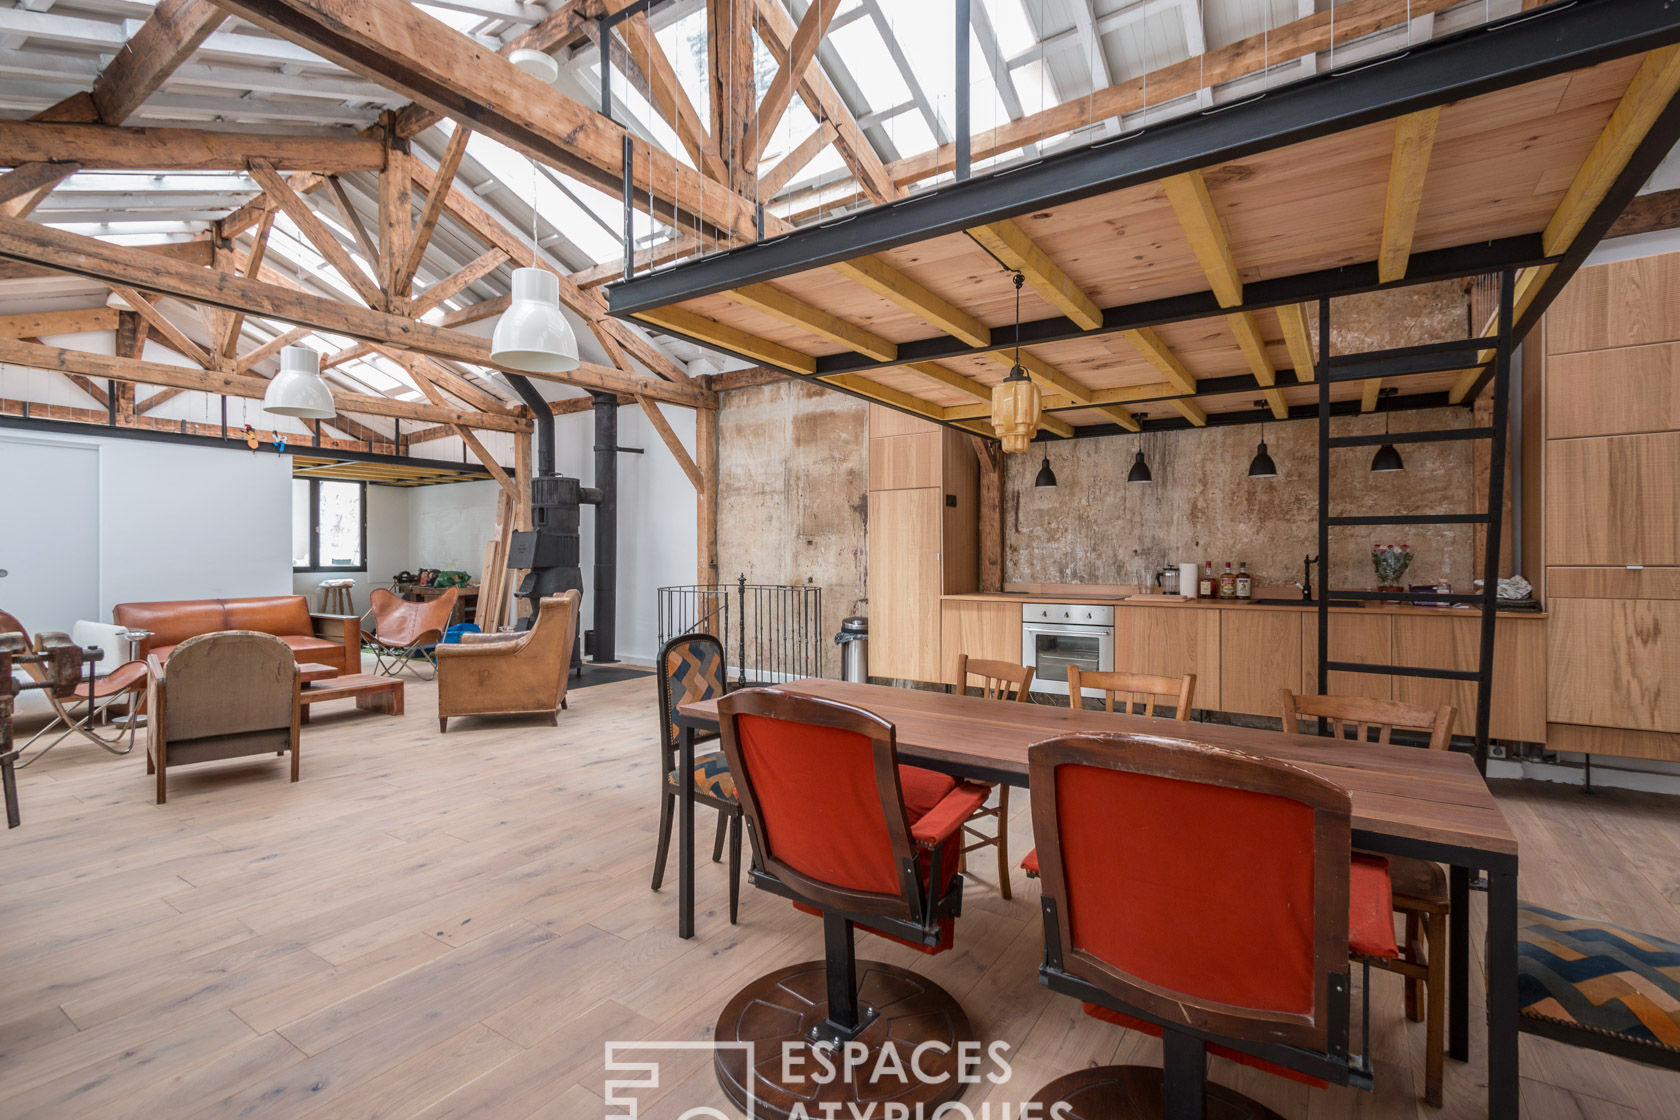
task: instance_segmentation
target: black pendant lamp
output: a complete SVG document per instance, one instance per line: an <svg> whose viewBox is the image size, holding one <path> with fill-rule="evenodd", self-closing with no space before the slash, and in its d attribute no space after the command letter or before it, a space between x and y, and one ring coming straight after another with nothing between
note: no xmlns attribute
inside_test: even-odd
<svg viewBox="0 0 1680 1120"><path fill-rule="evenodd" d="M1373 456L1371 467L1373 473L1396 472L1405 470L1402 457L1392 442L1384 442ZM1387 408L1384 409L1385 435L1389 433L1389 418ZM1384 388L1379 391L1381 396L1386 396L1395 391L1393 388Z"/></svg>
<svg viewBox="0 0 1680 1120"><path fill-rule="evenodd" d="M1153 483L1152 473L1146 461L1140 438L1140 445L1135 454L1134 462L1128 473L1127 479L1128 483ZM1133 413L1140 423L1141 433L1141 423L1147 414L1140 411Z"/></svg>
<svg viewBox="0 0 1680 1120"><path fill-rule="evenodd" d="M1262 420L1261 429L1261 438L1255 455L1251 461L1248 472L1250 478L1267 478L1276 477L1278 472L1275 463L1269 454L1264 439L1264 425ZM1265 407L1266 401L1255 402L1258 407Z"/></svg>
<svg viewBox="0 0 1680 1120"><path fill-rule="evenodd" d="M1036 487L1056 487L1058 483L1056 475L1050 466L1046 455L1043 459L1041 467L1034 482Z"/></svg>

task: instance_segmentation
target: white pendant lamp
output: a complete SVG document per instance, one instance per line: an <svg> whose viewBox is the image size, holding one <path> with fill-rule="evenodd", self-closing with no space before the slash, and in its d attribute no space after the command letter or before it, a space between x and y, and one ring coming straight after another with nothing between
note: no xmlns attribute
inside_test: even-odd
<svg viewBox="0 0 1680 1120"><path fill-rule="evenodd" d="M514 271L510 306L499 318L492 337L491 358L493 363L516 370L538 373L557 373L577 369L580 364L576 338L571 326L559 307L559 282L554 273L538 268L521 268Z"/></svg>
<svg viewBox="0 0 1680 1120"><path fill-rule="evenodd" d="M512 51L508 60L521 70L547 84L552 85L558 80L560 73L559 64L555 58L544 52L527 48Z"/></svg>
<svg viewBox="0 0 1680 1120"><path fill-rule="evenodd" d="M311 348L298 346L287 346L280 351L281 369L268 385L263 402L263 411L274 414L311 419L331 419L337 415L331 392L321 376L319 352Z"/></svg>

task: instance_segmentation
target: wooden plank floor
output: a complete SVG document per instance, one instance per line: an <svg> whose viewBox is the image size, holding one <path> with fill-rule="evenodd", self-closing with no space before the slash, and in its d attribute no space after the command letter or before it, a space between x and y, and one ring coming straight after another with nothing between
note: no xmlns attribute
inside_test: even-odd
<svg viewBox="0 0 1680 1120"><path fill-rule="evenodd" d="M283 760L233 761L177 771L168 806L154 806L140 755L115 760L88 745L67 744L21 775L24 827L0 839L0 1117L600 1117L604 1040L704 1040L725 1000L752 976L821 953L818 923L768 896L745 893L740 927L728 926L724 866L701 861L697 939L674 936L674 875L663 894L649 892L657 788L652 683L628 681L575 692L560 722L462 720L438 736L432 685L411 682L404 718L324 705L304 733L301 783L287 784ZM1011 1080L969 1089L965 1104L1020 1102L1047 1079L1086 1063L1157 1060L1158 1043L1096 1022L1037 985L1036 887L1016 873L1014 901L1001 901L986 870L975 870L955 950L933 959L865 937L864 953L923 971L956 994L985 1038L1010 1042ZM1498 792L1524 843L1523 895L1680 939L1680 838L1673 801L1646 795L1507 785ZM1313 1091L1215 1059L1212 1073L1291 1117L1483 1115L1481 1010L1473 1016L1473 1062L1449 1063L1445 1110L1421 1107L1422 1025L1402 1021L1396 977L1373 979L1377 1091ZM1536 1039L1523 1041L1525 1115L1623 1118L1676 1114L1680 1077ZM642 1117L674 1116L695 1105L723 1106L704 1053L667 1054L660 1087L639 1092ZM1010 826L1017 856L1030 845L1025 797Z"/></svg>

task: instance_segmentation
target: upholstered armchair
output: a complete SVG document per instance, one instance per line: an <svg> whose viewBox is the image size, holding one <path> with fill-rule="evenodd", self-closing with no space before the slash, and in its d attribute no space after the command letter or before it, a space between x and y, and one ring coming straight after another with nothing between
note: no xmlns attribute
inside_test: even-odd
<svg viewBox="0 0 1680 1120"><path fill-rule="evenodd" d="M299 779L300 684L298 666L289 647L279 637L251 631L228 631L195 636L174 647L166 662L153 655L149 659L148 716L149 722L148 773L156 773L156 803L167 801L166 779L169 767L254 755L291 753L291 782Z"/></svg>
<svg viewBox="0 0 1680 1120"><path fill-rule="evenodd" d="M448 719L453 716L504 714L546 714L556 726L558 710L564 709L581 593L572 589L559 596L542 599L532 629L516 634L466 634L461 643L437 646L439 731L446 732Z"/></svg>

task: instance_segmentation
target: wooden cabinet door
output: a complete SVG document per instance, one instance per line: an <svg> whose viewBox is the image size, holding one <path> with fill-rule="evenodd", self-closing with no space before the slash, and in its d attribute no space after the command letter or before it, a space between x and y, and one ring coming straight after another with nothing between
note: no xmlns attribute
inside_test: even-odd
<svg viewBox="0 0 1680 1120"><path fill-rule="evenodd" d="M872 676L928 682L940 681L940 629L942 492L938 487L871 492L869 499L869 562L870 672Z"/></svg>
<svg viewBox="0 0 1680 1120"><path fill-rule="evenodd" d="M1546 476L1546 563L1553 565L1680 565L1680 493L1676 493L1680 470L1680 431L1654 434L1557 440L1548 442Z"/></svg>
<svg viewBox="0 0 1680 1120"><path fill-rule="evenodd" d="M962 600L946 600L941 606L942 682L957 683L956 666L958 656L965 653L971 658L985 658L1020 664L1022 659L1022 637L1021 604L1015 601L993 602Z"/></svg>
<svg viewBox="0 0 1680 1120"><path fill-rule="evenodd" d="M1233 609L1220 611L1220 708L1229 712L1276 717L1281 713L1279 690L1302 691L1302 631L1299 612Z"/></svg>
<svg viewBox="0 0 1680 1120"><path fill-rule="evenodd" d="M1680 733L1680 600L1584 599L1555 598L1549 603L1548 652L1550 671L1547 704L1548 717L1552 722Z"/></svg>
<svg viewBox="0 0 1680 1120"><path fill-rule="evenodd" d="M1192 672L1196 678L1193 708L1220 709L1220 610L1170 605L1141 606L1116 609L1115 670L1177 677Z"/></svg>
<svg viewBox="0 0 1680 1120"><path fill-rule="evenodd" d="M1546 438L1553 440L1680 430L1680 343L1666 343L1556 356L1547 361L1545 377Z"/></svg>
<svg viewBox="0 0 1680 1120"><path fill-rule="evenodd" d="M1331 612L1329 620L1329 638L1330 658L1337 661L1366 664L1392 664L1393 617L1374 613ZM1331 672L1328 678L1328 694L1392 700L1392 678L1387 675L1344 672ZM1308 612L1300 616L1301 635L1301 690L1311 695L1318 692L1318 649L1316 612Z"/></svg>
<svg viewBox="0 0 1680 1120"><path fill-rule="evenodd" d="M1538 742L1546 740L1546 653L1544 620L1504 618L1497 620L1490 733L1493 738ZM1394 618L1394 664L1474 671L1479 659L1480 619L1472 614L1436 617L1411 615ZM1454 734L1474 735L1477 698L1476 682L1396 676L1393 680L1395 700L1427 706L1450 704L1455 707Z"/></svg>

